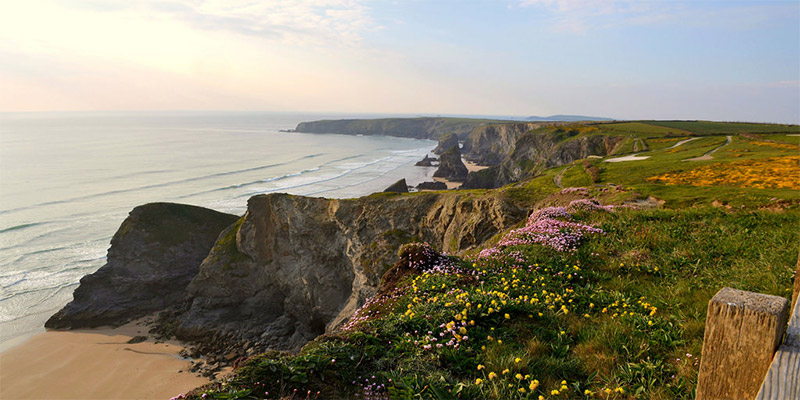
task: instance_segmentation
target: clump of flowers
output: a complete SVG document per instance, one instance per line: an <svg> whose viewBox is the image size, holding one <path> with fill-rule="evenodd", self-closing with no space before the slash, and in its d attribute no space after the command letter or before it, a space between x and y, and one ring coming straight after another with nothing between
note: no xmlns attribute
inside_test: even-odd
<svg viewBox="0 0 800 400"><path fill-rule="evenodd" d="M360 394L356 393L354 397L366 400L389 400L389 395L385 383L380 383L376 380L376 376L374 376L364 378L363 382L359 382ZM361 380L362 376L358 378ZM353 384L357 383L355 380Z"/></svg>
<svg viewBox="0 0 800 400"><path fill-rule="evenodd" d="M438 253L432 246L427 243L410 243L401 246L398 254L402 260L407 260L409 268L425 273L460 274L470 273L458 266L448 255Z"/></svg>
<svg viewBox="0 0 800 400"><path fill-rule="evenodd" d="M569 187L561 190L560 194L571 194L575 193L583 195L588 195L590 190L584 187Z"/></svg>
<svg viewBox="0 0 800 400"><path fill-rule="evenodd" d="M585 235L595 233L604 233L601 229L575 222L561 220L572 218L572 214L564 207L548 207L532 213L526 226L512 231L505 235L499 243L500 247L528 244L540 244L564 252L570 252L575 251ZM590 201L577 201L570 204L575 209L606 209L601 206Z"/></svg>
<svg viewBox="0 0 800 400"><path fill-rule="evenodd" d="M391 303L401 295L400 291L396 291L387 295L379 295L368 298L366 301L341 328L342 331L350 331L361 323L370 320L381 317L381 311L384 307L386 305Z"/></svg>

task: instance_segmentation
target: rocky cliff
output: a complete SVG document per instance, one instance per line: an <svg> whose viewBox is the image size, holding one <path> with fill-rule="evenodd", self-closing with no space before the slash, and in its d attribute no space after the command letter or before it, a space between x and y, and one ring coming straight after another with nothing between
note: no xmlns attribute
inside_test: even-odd
<svg viewBox="0 0 800 400"><path fill-rule="evenodd" d="M535 176L545 169L567 164L575 160L585 158L591 155L603 156L617 153L626 137L624 136L587 135L562 130L539 132L530 132L519 137L514 146L512 152L508 155L497 165L475 173L470 173L461 188L465 189L486 188L495 188Z"/></svg>
<svg viewBox="0 0 800 400"><path fill-rule="evenodd" d="M120 325L133 319L182 303L184 296L184 290L197 273L200 264L214 244L220 232L235 221L238 217L198 207L166 203L153 203L134 208L113 237L108 252L107 263L94 273L83 277L74 293L74 299L47 321L45 327L58 329L93 327L105 325Z"/></svg>
<svg viewBox="0 0 800 400"><path fill-rule="evenodd" d="M508 124L495 124L476 127L467 137L464 142L462 150L465 159L480 165L486 165L490 166L499 164L505 157L511 153L518 139L527 132L545 125L544 123L510 123Z"/></svg>
<svg viewBox="0 0 800 400"><path fill-rule="evenodd" d="M481 196L452 193L421 193L413 195L380 194L358 199L336 200L276 194L256 196L249 200L248 209L242 219L222 234L187 289L187 303L167 321L179 338L198 341L211 337L226 337L228 341L249 342L249 348L297 349L311 339L340 325L375 291L380 277L396 260L398 245L415 240L423 240L445 251L457 252L474 247L524 218L526 211L499 192Z"/></svg>
<svg viewBox="0 0 800 400"><path fill-rule="evenodd" d="M506 121L461 118L422 117L424 118L398 118L325 120L299 123L294 131L308 133L334 133L356 135L382 135L436 140L441 136L448 133L453 133L460 139L464 139L475 127L491 123L500 123Z"/></svg>
<svg viewBox="0 0 800 400"><path fill-rule="evenodd" d="M438 144L436 148L432 152L436 154L441 154L450 149L459 146L459 138L457 134L453 133L449 133L444 135L443 135L438 138Z"/></svg>

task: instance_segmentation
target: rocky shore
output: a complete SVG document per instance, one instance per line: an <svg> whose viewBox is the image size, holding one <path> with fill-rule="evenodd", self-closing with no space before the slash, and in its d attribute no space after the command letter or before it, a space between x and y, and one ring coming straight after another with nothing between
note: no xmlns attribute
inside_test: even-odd
<svg viewBox="0 0 800 400"><path fill-rule="evenodd" d="M376 290L381 275L397 261L396 249L404 243L423 240L454 254L472 248L525 218L526 211L512 199L499 194L465 196L455 192L397 196L374 195L358 199L336 200L277 194L255 196L249 200L247 212L240 218L190 206L159 203L135 208L112 239L107 265L82 279L74 300L50 319L47 327L56 329L123 324L145 312L159 312L150 334L161 339L176 338L189 343L183 356L206 358L193 366L191 371L209 376L244 357L269 350L297 350L313 338L337 328ZM142 299L159 299L149 303Z"/></svg>

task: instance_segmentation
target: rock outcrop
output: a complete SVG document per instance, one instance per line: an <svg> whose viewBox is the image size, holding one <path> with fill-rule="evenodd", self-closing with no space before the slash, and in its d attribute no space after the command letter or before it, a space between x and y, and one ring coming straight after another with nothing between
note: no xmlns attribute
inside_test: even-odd
<svg viewBox="0 0 800 400"><path fill-rule="evenodd" d="M393 184L383 191L384 192L395 193L408 193L409 189L406 181L405 178L399 180Z"/></svg>
<svg viewBox="0 0 800 400"><path fill-rule="evenodd" d="M448 133L453 133L460 139L464 139L475 127L490 123L503 123L509 121L456 118L432 117L424 117L420 118L399 118L327 120L304 122L297 125L295 132L314 133L332 133L358 135L381 135L436 140L441 136Z"/></svg>
<svg viewBox="0 0 800 400"><path fill-rule="evenodd" d="M235 221L239 217L193 206L165 203L153 203L134 208L113 237L108 252L107 263L94 273L84 276L74 294L74 299L49 319L44 326L48 328L62 329L94 327L106 325L120 325L135 319L183 302L184 290L197 273L198 267L214 244L220 232Z"/></svg>
<svg viewBox="0 0 800 400"><path fill-rule="evenodd" d="M585 158L591 155L603 156L616 153L626 138L625 136L585 135L577 137L578 133L553 131L551 132L532 132L522 135L514 145L514 149L500 164L478 172L470 173L461 188L465 189L488 188L495 188L535 176L545 169L567 164L579 159Z"/></svg>
<svg viewBox="0 0 800 400"><path fill-rule="evenodd" d="M469 172L461 159L461 154L458 146L454 146L440 155L439 167L432 176L446 179L453 182L461 182L465 180Z"/></svg>
<svg viewBox="0 0 800 400"><path fill-rule="evenodd" d="M459 138L457 134L453 133L449 133L439 137L437 147L432 152L436 154L441 154L453 147L459 147Z"/></svg>
<svg viewBox="0 0 800 400"><path fill-rule="evenodd" d="M442 182L434 181L436 182L422 182L415 187L419 190L447 190L447 186L446 183Z"/></svg>
<svg viewBox="0 0 800 400"><path fill-rule="evenodd" d="M415 166L418 166L429 167L433 166L433 162L438 161L436 158L432 158L430 157L426 154L424 158L416 163L415 162Z"/></svg>
<svg viewBox="0 0 800 400"><path fill-rule="evenodd" d="M179 338L200 342L210 337L245 342L258 349L297 349L311 339L336 327L348 318L376 289L380 277L397 259L397 247L404 243L421 240L452 253L475 247L501 230L508 228L524 218L527 212L500 192L479 197L449 192L386 197L379 195L347 200L312 198L280 194L260 195L249 199L247 212L239 222L223 232L187 289L187 303L163 323L172 327Z"/></svg>

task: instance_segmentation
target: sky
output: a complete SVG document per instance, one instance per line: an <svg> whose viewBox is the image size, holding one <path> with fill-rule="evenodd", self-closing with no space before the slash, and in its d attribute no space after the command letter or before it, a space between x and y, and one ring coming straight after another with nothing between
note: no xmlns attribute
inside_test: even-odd
<svg viewBox="0 0 800 400"><path fill-rule="evenodd" d="M152 110L230 110L424 114L533 115L574 114L623 119L684 119L800 123L800 1L460 0L421 1L317 0L0 0L0 112L39 111Z"/></svg>

